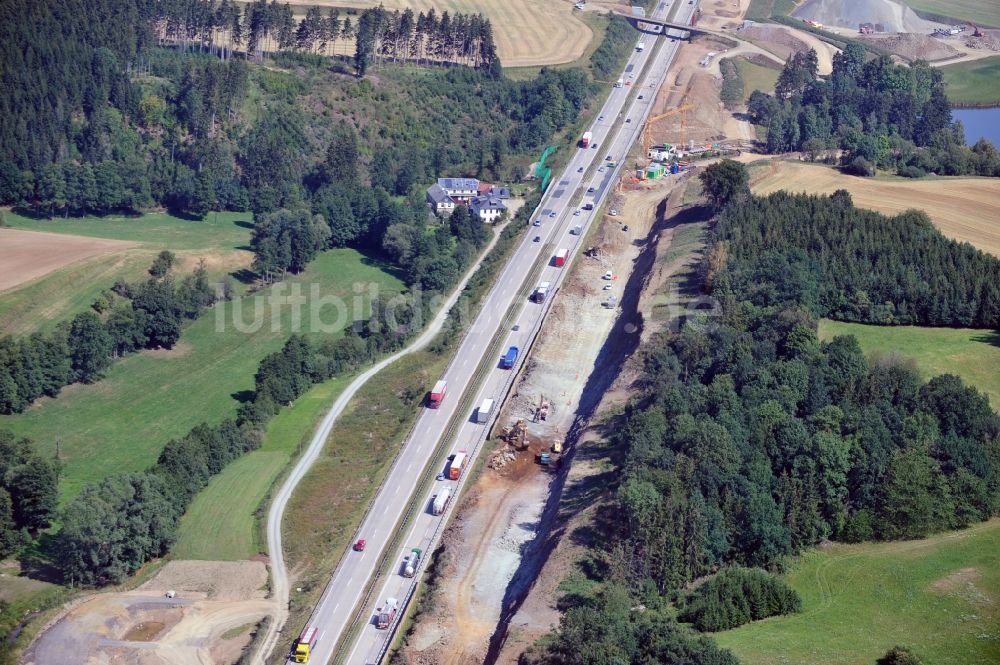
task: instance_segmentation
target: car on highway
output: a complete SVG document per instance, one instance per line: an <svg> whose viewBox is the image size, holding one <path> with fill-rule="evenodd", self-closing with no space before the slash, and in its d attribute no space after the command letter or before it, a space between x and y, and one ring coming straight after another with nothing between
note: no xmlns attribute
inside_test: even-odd
<svg viewBox="0 0 1000 665"><path fill-rule="evenodd" d="M353 547L354 551L359 551L357 552L364 551L367 543L365 539L358 539L356 543L355 543Z"/></svg>
<svg viewBox="0 0 1000 665"><path fill-rule="evenodd" d="M629 124L631 123L631 118L626 118L626 123Z"/></svg>
<svg viewBox="0 0 1000 665"><path fill-rule="evenodd" d="M598 168L598 172L602 172L602 174L606 170L604 166L602 166Z"/></svg>
<svg viewBox="0 0 1000 665"><path fill-rule="evenodd" d="M541 238L539 235L536 235L533 240L533 242L540 242Z"/></svg>
<svg viewBox="0 0 1000 665"><path fill-rule="evenodd" d="M602 121L604 120L604 116L602 115L601 114L598 118L598 121Z"/></svg>
<svg viewBox="0 0 1000 665"><path fill-rule="evenodd" d="M593 149L597 149L599 146L599 144L598 143L594 143L592 146Z"/></svg>
<svg viewBox="0 0 1000 665"><path fill-rule="evenodd" d="M538 227L539 227L542 225L542 221L541 219L537 219L533 222L533 226Z"/></svg>
<svg viewBox="0 0 1000 665"><path fill-rule="evenodd" d="M520 330L520 325L518 324L514 324L512 328L513 331L516 332Z"/></svg>
<svg viewBox="0 0 1000 665"><path fill-rule="evenodd" d="M612 155L608 154L605 159L607 161L611 161L612 159Z"/></svg>
<svg viewBox="0 0 1000 665"><path fill-rule="evenodd" d="M584 167L580 166L577 170L578 173L582 173L584 171Z"/></svg>
<svg viewBox="0 0 1000 665"><path fill-rule="evenodd" d="M587 193L593 193L595 192L595 188L592 186L587 188Z"/></svg>
<svg viewBox="0 0 1000 665"><path fill-rule="evenodd" d="M578 209L573 212L574 216L580 216L582 210Z"/></svg>
<svg viewBox="0 0 1000 665"><path fill-rule="evenodd" d="M445 480L445 474L446 473L442 472L436 476L435 480L437 481L441 481Z"/></svg>
<svg viewBox="0 0 1000 665"><path fill-rule="evenodd" d="M638 100L642 100L644 99L644 95L639 95L638 98Z"/></svg>
<svg viewBox="0 0 1000 665"><path fill-rule="evenodd" d="M555 218L557 215L556 211L552 211L549 213L549 217L551 218Z"/></svg>

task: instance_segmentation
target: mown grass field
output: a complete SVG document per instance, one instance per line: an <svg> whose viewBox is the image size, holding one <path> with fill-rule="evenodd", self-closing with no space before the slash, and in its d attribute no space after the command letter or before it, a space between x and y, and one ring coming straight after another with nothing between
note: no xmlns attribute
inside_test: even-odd
<svg viewBox="0 0 1000 665"><path fill-rule="evenodd" d="M748 100L751 94L756 90L761 90L765 92L772 93L780 72L777 70L754 64L743 58L736 58L736 63L744 81L744 102Z"/></svg>
<svg viewBox="0 0 1000 665"><path fill-rule="evenodd" d="M944 66L940 68L946 84L946 93L951 101L958 104L975 105L1000 105L1000 55L977 60Z"/></svg>
<svg viewBox="0 0 1000 665"><path fill-rule="evenodd" d="M102 291L112 286L119 277L133 282L144 279L148 268L159 251L166 249L176 252L178 259L175 274L189 274L203 258L211 279L218 280L249 265L253 256L247 251L253 219L249 213L212 213L202 221L191 221L161 213L153 213L136 217L109 216L72 219L33 219L5 212L5 222L12 228L75 236L131 241L137 245L109 254L103 254L58 268L47 274L0 293L0 333L21 334L49 330L58 323L89 307Z"/></svg>
<svg viewBox="0 0 1000 665"><path fill-rule="evenodd" d="M293 406L284 408L269 424L261 448L233 461L199 493L182 519L172 553L175 559L234 560L244 559L265 549L259 538L257 509L267 511L261 504L270 491L275 480L287 466L292 457L308 442L325 411L355 376L349 375L335 378L315 386L297 399ZM214 534L212 538L205 538L206 533Z"/></svg>
<svg viewBox="0 0 1000 665"><path fill-rule="evenodd" d="M819 337L825 340L837 335L854 335L866 353L895 354L914 360L924 380L945 373L957 374L966 382L987 394L995 410L1000 409L1000 331L904 326L890 327L822 320L819 327Z"/></svg>
<svg viewBox="0 0 1000 665"><path fill-rule="evenodd" d="M904 0L904 3L914 9L960 20L969 21L1000 28L1000 4L993 0Z"/></svg>
<svg viewBox="0 0 1000 665"><path fill-rule="evenodd" d="M944 534L919 541L853 545L840 544L807 553L794 562L786 579L803 597L803 611L799 614L762 621L714 635L720 645L733 651L744 665L872 664L894 645L909 646L925 663L937 665L986 665L1000 661L1000 576L996 555L1000 542L1000 520L995 519L966 530Z"/></svg>
<svg viewBox="0 0 1000 665"><path fill-rule="evenodd" d="M754 163L751 173L751 186L754 193L765 194L779 190L817 194L829 194L839 189L845 189L851 193L855 205L872 209L890 215L912 208L924 210L938 229L946 236L969 243L982 250L1000 257L1000 226L995 221L1000 218L1000 180L995 178L943 177L914 180L897 177L866 178L846 175L831 167L819 164L773 160L760 160Z"/></svg>
<svg viewBox="0 0 1000 665"><path fill-rule="evenodd" d="M278 349L293 329L291 307L281 307L273 320L264 300L259 311L265 315L258 331L240 332L233 323L235 310L242 307L242 321L253 323L254 296L247 296L218 306L187 326L174 350L147 352L129 356L113 365L104 379L93 385L76 385L65 388L57 399L42 399L23 414L0 417L0 425L35 439L43 454L58 454L64 465L60 488L63 501L77 494L84 484L104 477L110 473L141 470L154 463L167 440L184 435L198 422L216 422L235 414L239 400L252 390L254 374L262 357ZM301 331L308 332L312 283L317 285L321 296L338 296L348 303L348 319L367 315L368 291L356 296L353 286L356 282L375 284L386 297L401 290L400 280L354 250L324 251L304 273L286 281L286 289L300 284L304 300ZM330 325L337 316L329 307L322 312L323 320ZM216 332L220 320L224 332Z"/></svg>

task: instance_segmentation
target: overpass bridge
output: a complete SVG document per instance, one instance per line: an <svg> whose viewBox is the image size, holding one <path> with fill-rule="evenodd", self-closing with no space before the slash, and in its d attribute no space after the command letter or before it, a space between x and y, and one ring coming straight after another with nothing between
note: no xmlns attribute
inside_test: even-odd
<svg viewBox="0 0 1000 665"><path fill-rule="evenodd" d="M686 25L662 19L646 16L643 8L639 7L626 8L616 4L608 9L624 17L640 32L653 35L667 35L682 39L690 40L696 36L710 35L732 40L732 36L723 32L702 28L695 25ZM670 35L671 29L675 33ZM684 0L674 0L680 2Z"/></svg>

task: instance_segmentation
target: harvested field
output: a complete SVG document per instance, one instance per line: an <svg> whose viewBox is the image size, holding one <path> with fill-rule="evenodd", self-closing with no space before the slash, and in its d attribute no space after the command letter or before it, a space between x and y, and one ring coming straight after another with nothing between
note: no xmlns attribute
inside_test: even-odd
<svg viewBox="0 0 1000 665"><path fill-rule="evenodd" d="M908 60L922 59L932 62L953 59L962 55L962 52L944 41L937 39L926 34L902 33L889 33L885 34L857 35L857 39L863 42L885 50Z"/></svg>
<svg viewBox="0 0 1000 665"><path fill-rule="evenodd" d="M410 8L414 13L427 12L432 7L439 16L443 11L481 14L491 20L498 52L504 67L536 66L571 62L581 57L593 36L592 29L574 15L572 3L559 0L505 0L501 2L486 0L450 0L446 2L433 0L291 0L292 6L299 5L295 12L304 14L307 6L338 7L342 10L346 7L368 8L382 5L389 11ZM354 46L341 39L337 46L337 53L353 53Z"/></svg>
<svg viewBox="0 0 1000 665"><path fill-rule="evenodd" d="M0 227L0 291L31 281L71 264L93 257L132 247L137 243L116 240L31 231Z"/></svg>
<svg viewBox="0 0 1000 665"><path fill-rule="evenodd" d="M917 180L864 178L845 175L834 169L821 165L791 162L772 161L752 172L752 188L757 193L764 194L783 189L814 194L828 194L839 189L845 189L851 193L855 204L889 214L896 214L910 208L925 210L935 225L948 237L967 242L984 251L1000 256L1000 186L1000 179L948 177Z"/></svg>

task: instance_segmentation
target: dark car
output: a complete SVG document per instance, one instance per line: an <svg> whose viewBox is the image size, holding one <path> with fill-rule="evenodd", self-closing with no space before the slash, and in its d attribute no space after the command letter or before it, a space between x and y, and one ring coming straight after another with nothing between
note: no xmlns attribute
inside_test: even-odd
<svg viewBox="0 0 1000 665"><path fill-rule="evenodd" d="M643 100L644 99L644 95L639 95L638 98L639 100Z"/></svg>
<svg viewBox="0 0 1000 665"><path fill-rule="evenodd" d="M580 166L577 170L578 173L582 173L584 171L584 167Z"/></svg>
<svg viewBox="0 0 1000 665"><path fill-rule="evenodd" d="M359 551L359 552L364 550L366 546L366 539L359 539L353 546L354 551Z"/></svg>
<svg viewBox="0 0 1000 665"><path fill-rule="evenodd" d="M540 242L541 238L541 237L536 235L533 240L535 242Z"/></svg>
<svg viewBox="0 0 1000 665"><path fill-rule="evenodd" d="M595 188L592 186L587 188L587 193L593 193L595 192Z"/></svg>

